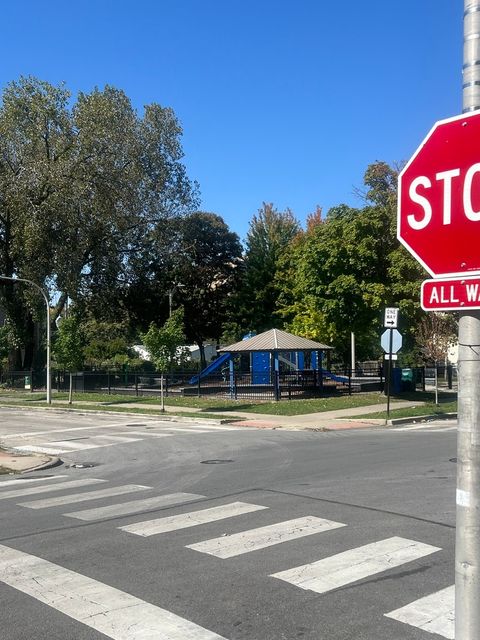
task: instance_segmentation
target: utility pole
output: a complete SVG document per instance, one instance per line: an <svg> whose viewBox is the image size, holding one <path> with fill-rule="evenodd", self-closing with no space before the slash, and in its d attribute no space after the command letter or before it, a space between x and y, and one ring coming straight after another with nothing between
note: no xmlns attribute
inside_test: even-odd
<svg viewBox="0 0 480 640"><path fill-rule="evenodd" d="M48 295L43 288L36 283L28 279L16 277L5 276L1 275L0 280L5 280L15 282L23 282L32 285L38 290L39 290L43 297L46 305L46 381L47 403L51 405L51 379L50 364L51 360L50 351L51 344L50 331L50 307Z"/></svg>
<svg viewBox="0 0 480 640"><path fill-rule="evenodd" d="M356 367L356 362L355 343L355 336L354 332L351 332L351 374L353 377Z"/></svg>
<svg viewBox="0 0 480 640"><path fill-rule="evenodd" d="M455 598L455 640L478 640L480 636L480 393L480 312L476 311L460 312L459 331L458 381L457 485L456 494ZM463 112L468 113L480 109L480 0L464 0L463 106Z"/></svg>

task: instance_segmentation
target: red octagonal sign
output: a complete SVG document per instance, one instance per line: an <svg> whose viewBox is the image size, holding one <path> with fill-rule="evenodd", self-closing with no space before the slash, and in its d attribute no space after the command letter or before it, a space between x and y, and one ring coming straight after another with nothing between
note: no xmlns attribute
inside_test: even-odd
<svg viewBox="0 0 480 640"><path fill-rule="evenodd" d="M480 274L480 112L437 122L399 176L398 212L397 237L409 251L433 277Z"/></svg>

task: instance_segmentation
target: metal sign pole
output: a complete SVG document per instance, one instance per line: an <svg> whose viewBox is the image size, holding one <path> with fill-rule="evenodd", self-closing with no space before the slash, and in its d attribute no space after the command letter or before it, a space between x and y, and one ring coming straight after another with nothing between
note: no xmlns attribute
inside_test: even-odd
<svg viewBox="0 0 480 640"><path fill-rule="evenodd" d="M391 392L392 370L392 360L393 338L393 329L389 329L389 358L388 375L387 398L387 420L389 419L390 413L390 398Z"/></svg>
<svg viewBox="0 0 480 640"><path fill-rule="evenodd" d="M480 311L460 312L459 331L458 379L459 392L458 397L457 474L456 507L455 586L455 640L478 640L480 636L480 452L480 396L478 392L480 381ZM463 112L469 112L480 109L480 0L464 0L464 47L463 84Z"/></svg>

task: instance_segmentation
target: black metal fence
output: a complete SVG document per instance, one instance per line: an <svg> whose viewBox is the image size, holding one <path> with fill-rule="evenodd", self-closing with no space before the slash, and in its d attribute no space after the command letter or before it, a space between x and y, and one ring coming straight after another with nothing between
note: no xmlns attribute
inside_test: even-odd
<svg viewBox="0 0 480 640"><path fill-rule="evenodd" d="M125 394L129 395L159 397L163 390L164 396L212 396L235 399L274 400L301 398L384 390L385 377L381 366L353 370L335 367L331 372L314 370L266 372L260 377L249 372L234 371L232 378L229 371L211 374L203 378L191 372L153 373L110 371L85 371L72 373L73 392L81 393ZM392 393L429 389L434 379L435 368L418 367L406 369L395 367L392 371ZM45 371L13 371L0 374L0 384L7 389L34 391L44 390L46 386ZM451 367L437 369L439 388L456 388L456 369ZM64 371L52 371L52 390L68 391L70 382L69 373Z"/></svg>

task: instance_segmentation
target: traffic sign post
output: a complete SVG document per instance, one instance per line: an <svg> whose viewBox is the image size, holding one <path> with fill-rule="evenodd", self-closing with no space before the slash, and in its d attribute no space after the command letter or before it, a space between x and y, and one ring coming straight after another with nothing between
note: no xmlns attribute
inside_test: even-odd
<svg viewBox="0 0 480 640"><path fill-rule="evenodd" d="M398 317L399 309L390 307L385 309L384 326L388 328L397 328L398 324Z"/></svg>
<svg viewBox="0 0 480 640"><path fill-rule="evenodd" d="M424 285L421 298L424 308L434 309L438 303L446 311L458 302L469 302L466 284L461 285L461 279L480 275L480 117L480 0L464 0L463 115L436 124L399 175L397 234L400 241L434 278L456 277L460 280L444 286L442 297L442 283ZM457 466L455 571L455 640L478 640L480 636L480 395L477 390L480 383L480 311L469 305L467 310L461 310L459 322ZM429 303L425 296L430 291ZM466 293L463 301L460 293Z"/></svg>
<svg viewBox="0 0 480 640"><path fill-rule="evenodd" d="M385 377L386 382L387 410L387 420L389 419L390 411L391 382L392 366L392 360L397 359L396 353L400 350L403 342L402 336L396 328L388 328L383 333L381 337L381 345L385 353L385 358L388 362L387 373ZM387 308L385 311L385 325L387 322L394 323L396 327L398 323L398 309L394 308Z"/></svg>

